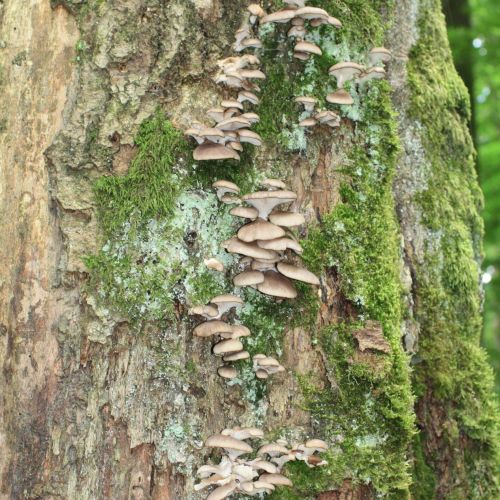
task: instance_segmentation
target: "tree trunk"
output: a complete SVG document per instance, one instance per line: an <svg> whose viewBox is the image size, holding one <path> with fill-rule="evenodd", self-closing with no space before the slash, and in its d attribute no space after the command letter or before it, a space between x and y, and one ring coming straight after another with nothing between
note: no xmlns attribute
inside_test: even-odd
<svg viewBox="0 0 500 500"><path fill-rule="evenodd" d="M286 467L294 488L277 488L271 498L459 498L495 498L496 417L491 370L479 345L481 322L481 196L475 175L468 95L453 66L439 0L311 0L344 23L340 31L326 25L315 30L324 53L305 64L292 58L284 24L261 30L264 48L257 52L268 79L260 85L259 123L255 128L265 141L261 149L246 145L240 161L192 163L192 147L179 132L205 117L205 111L235 93L213 83L218 60L233 55L233 35L244 18L246 2L230 0L2 0L1 7L1 183L0 274L1 498L123 499L195 499L207 496L193 491L197 466L218 458L203 448L203 440L226 427L250 425L264 428L267 439L319 437L329 442L328 466L310 469L294 462ZM255 189L263 176L281 178L299 195L294 207L306 215L307 224L300 232L304 265L321 276L321 287L301 286L298 299L279 302L247 291L240 320L252 330L246 349L278 357L287 370L263 382L255 379L248 362L238 362L240 375L232 385L220 379L209 340L193 338L188 308L224 291L230 293L237 264L219 247L238 227L211 190L211 182L222 177L236 182L245 193ZM355 105L341 110L341 127L301 131L294 97L308 93L322 98L335 87L327 67L342 60L365 61L368 49L383 44L393 52L387 78L354 90ZM215 255L226 263L224 274L206 269L202 261ZM283 4L266 0L262 5L269 13Z"/></svg>

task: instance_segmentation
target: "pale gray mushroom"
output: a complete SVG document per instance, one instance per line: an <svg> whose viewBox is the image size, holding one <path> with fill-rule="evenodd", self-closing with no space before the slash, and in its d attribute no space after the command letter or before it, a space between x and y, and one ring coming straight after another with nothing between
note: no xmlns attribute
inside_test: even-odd
<svg viewBox="0 0 500 500"><path fill-rule="evenodd" d="M317 104L317 99L313 97L309 96L300 96L295 98L295 102L296 102L303 105L305 111L308 112L312 112L314 109L316 102Z"/></svg>
<svg viewBox="0 0 500 500"><path fill-rule="evenodd" d="M354 101L351 95L344 89L339 89L334 92L328 94L326 98L327 102L334 104L347 105L353 105Z"/></svg>
<svg viewBox="0 0 500 500"><path fill-rule="evenodd" d="M237 375L237 371L234 367L230 366L222 366L217 369L218 373L222 378L231 379L235 378Z"/></svg>
<svg viewBox="0 0 500 500"><path fill-rule="evenodd" d="M297 197L297 195L291 191L282 190L278 191L260 191L244 195L242 199L259 211L259 217L266 220L269 214L276 206L294 201Z"/></svg>
<svg viewBox="0 0 500 500"><path fill-rule="evenodd" d="M226 109L229 108L236 108L242 110L243 110L243 106L239 101L235 100L224 100L221 102L221 106Z"/></svg>
<svg viewBox="0 0 500 500"><path fill-rule="evenodd" d="M235 150L240 152L243 151L243 147L240 142L232 141L227 144L227 146Z"/></svg>
<svg viewBox="0 0 500 500"><path fill-rule="evenodd" d="M296 10L292 9L282 9L282 10L269 14L260 19L260 24L264 24L272 22L275 23L284 23L288 22L295 17Z"/></svg>
<svg viewBox="0 0 500 500"><path fill-rule="evenodd" d="M367 82L373 80L380 79L384 79L386 75L385 69L381 67L373 67L368 69L364 72L355 80L357 84L362 85Z"/></svg>
<svg viewBox="0 0 500 500"><path fill-rule="evenodd" d="M243 49L252 48L260 48L262 47L262 43L259 39L255 38L248 38L244 40L241 43L242 51Z"/></svg>
<svg viewBox="0 0 500 500"><path fill-rule="evenodd" d="M270 474L272 473L263 473L259 478L259 480L264 481L264 482L278 486L293 486L293 484L291 480L281 474L276 473Z"/></svg>
<svg viewBox="0 0 500 500"><path fill-rule="evenodd" d="M284 182L278 179L273 179L267 178L260 182L261 186L266 188L270 191L283 190L285 190L287 186Z"/></svg>
<svg viewBox="0 0 500 500"><path fill-rule="evenodd" d="M254 439L260 439L264 437L264 432L260 429L253 427L246 427L242 428L240 427L236 427L231 429L225 429L220 433L223 435L227 435L239 440Z"/></svg>
<svg viewBox="0 0 500 500"><path fill-rule="evenodd" d="M263 18L266 14L265 12L260 5L256 4L250 4L247 8L250 14L250 23L254 25L258 18Z"/></svg>
<svg viewBox="0 0 500 500"><path fill-rule="evenodd" d="M248 462L256 470L262 470L266 472L267 473L273 474L278 472L276 465L264 460L258 458Z"/></svg>
<svg viewBox="0 0 500 500"><path fill-rule="evenodd" d="M211 143L204 143L206 144L201 144L193 151L193 156L196 161L219 160L226 160L231 159L240 160L240 157L236 151L221 144Z"/></svg>
<svg viewBox="0 0 500 500"><path fill-rule="evenodd" d="M282 256L278 254L276 258L272 259L255 259L252 261L251 268L254 271L258 271L263 272L273 270L271 271L276 271L276 266L275 268L276 263L282 261ZM259 283L257 286L253 286L254 288L258 288ZM264 278L265 280L265 275Z"/></svg>
<svg viewBox="0 0 500 500"><path fill-rule="evenodd" d="M258 495L271 493L275 488L272 484L261 481L256 481L252 483L253 489L249 492L245 492L250 496L256 496Z"/></svg>
<svg viewBox="0 0 500 500"><path fill-rule="evenodd" d="M336 77L337 83L338 88L343 88L345 83L351 80L359 75L364 69L362 65L352 62L342 62L329 67L329 74Z"/></svg>
<svg viewBox="0 0 500 500"><path fill-rule="evenodd" d="M200 337L209 337L215 335L232 332L232 326L222 321L216 320L212 320L199 324L193 331L193 335Z"/></svg>
<svg viewBox="0 0 500 500"><path fill-rule="evenodd" d="M270 270L264 272L264 282L257 285L257 289L262 293L279 298L296 298L297 292L292 282L284 276L274 271Z"/></svg>
<svg viewBox="0 0 500 500"><path fill-rule="evenodd" d="M239 116L237 116L221 122L216 125L216 128L226 131L233 131L248 127L251 125L249 121Z"/></svg>
<svg viewBox="0 0 500 500"><path fill-rule="evenodd" d="M320 285L319 279L312 273L306 269L282 262L279 262L277 266L278 271L285 276L300 281L314 285Z"/></svg>
<svg viewBox="0 0 500 500"><path fill-rule="evenodd" d="M260 116L255 113L251 112L248 112L241 114L241 118L242 117L247 120L252 124L258 123L260 120Z"/></svg>
<svg viewBox="0 0 500 500"><path fill-rule="evenodd" d="M252 207L234 207L236 208L231 209L229 213L234 216L253 220L257 218L258 214L258 210Z"/></svg>
<svg viewBox="0 0 500 500"><path fill-rule="evenodd" d="M242 45L242 41L246 39L247 38L251 37L251 26L248 24L244 24L236 31L235 38L235 42L233 45L234 50L237 52L241 52L244 48Z"/></svg>
<svg viewBox="0 0 500 500"><path fill-rule="evenodd" d="M308 60L310 56L310 54L305 52L294 51L293 56L295 58L301 60Z"/></svg>
<svg viewBox="0 0 500 500"><path fill-rule="evenodd" d="M313 126L317 125L317 121L313 118L308 118L304 119L299 122L299 126L302 127L306 128L309 127L315 127Z"/></svg>
<svg viewBox="0 0 500 500"><path fill-rule="evenodd" d="M225 204L241 204L241 199L235 196L228 194L224 194L226 195L223 195L220 201Z"/></svg>
<svg viewBox="0 0 500 500"><path fill-rule="evenodd" d="M188 315L198 315L203 317L206 319L212 319L216 318L219 314L218 308L214 305L197 305L192 307L188 311Z"/></svg>
<svg viewBox="0 0 500 500"><path fill-rule="evenodd" d="M246 129L242 129L238 130L238 137L240 141L239 142L252 144L256 146L261 146L262 144L262 140L260 136L256 133L250 130Z"/></svg>
<svg viewBox="0 0 500 500"><path fill-rule="evenodd" d="M342 25L341 21L336 18L332 16L327 16L329 17L325 19L326 18L322 17L311 20L311 26L313 27L317 27L324 24L328 24L338 28L342 27Z"/></svg>
<svg viewBox="0 0 500 500"><path fill-rule="evenodd" d="M236 72L230 72L232 73L218 75L215 79L215 82L218 84L223 83L232 88L244 88L244 79Z"/></svg>
<svg viewBox="0 0 500 500"><path fill-rule="evenodd" d="M235 253L253 258L272 259L277 256L276 252L265 250L259 247L255 242L251 243L244 242L235 237L225 242L224 241L224 246L229 253Z"/></svg>
<svg viewBox="0 0 500 500"><path fill-rule="evenodd" d="M265 378L276 373L285 371L284 367L274 358L265 356L266 355L258 354L253 357L253 368L258 378ZM265 375L261 373L265 371Z"/></svg>
<svg viewBox="0 0 500 500"><path fill-rule="evenodd" d="M280 227L273 224L263 219L259 218L258 219L241 227L238 232L237 235L240 240L249 243L258 240L269 240L281 237L285 235L285 231Z"/></svg>
<svg viewBox="0 0 500 500"><path fill-rule="evenodd" d="M257 452L257 456L268 455L271 457L276 457L284 454L288 454L289 450L285 447L277 443L269 443L260 447Z"/></svg>
<svg viewBox="0 0 500 500"><path fill-rule="evenodd" d="M237 339L228 339L218 342L213 348L213 353L216 355L224 355L236 352L242 351L243 347L242 342Z"/></svg>
<svg viewBox="0 0 500 500"><path fill-rule="evenodd" d="M223 448L228 454L230 459L233 459L243 454L252 452L252 447L245 442L234 438L230 436L224 436L220 434L216 434L208 438L205 443L205 447L210 448L210 447Z"/></svg>
<svg viewBox="0 0 500 500"><path fill-rule="evenodd" d="M252 104L258 104L260 101L258 97L252 92L244 90L238 93L238 101L242 103L246 101L250 102Z"/></svg>
<svg viewBox="0 0 500 500"><path fill-rule="evenodd" d="M237 195L240 191L240 188L235 184L229 181L225 180L217 180L211 185L216 191L217 196L220 201L224 195L228 193Z"/></svg>
<svg viewBox="0 0 500 500"><path fill-rule="evenodd" d="M209 118L213 119L217 123L224 120L224 108L220 107L215 107L209 109L206 114Z"/></svg>
<svg viewBox="0 0 500 500"><path fill-rule="evenodd" d="M251 333L249 329L245 326L236 324L237 325L232 325L232 328L231 333L224 333L221 335L223 339L224 338L238 339L242 337L246 337L251 335Z"/></svg>
<svg viewBox="0 0 500 500"><path fill-rule="evenodd" d="M262 80L266 79L266 75L261 71L257 69L241 69L239 73L243 78L250 79L262 79Z"/></svg>
<svg viewBox="0 0 500 500"><path fill-rule="evenodd" d="M295 17L299 17L306 20L312 20L320 18L328 20L331 16L324 10L320 8L315 7L305 6L295 11Z"/></svg>
<svg viewBox="0 0 500 500"><path fill-rule="evenodd" d="M277 211L269 214L269 221L276 225L284 227L296 227L305 224L305 218L302 214L298 213Z"/></svg>
<svg viewBox="0 0 500 500"><path fill-rule="evenodd" d="M204 263L206 267L210 269L215 271L222 272L224 271L224 266L218 259L214 258L210 258L208 259L204 259Z"/></svg>
<svg viewBox="0 0 500 500"><path fill-rule="evenodd" d="M237 483L234 481L232 481L226 485L220 486L210 493L206 500L222 500L226 498L234 492L237 488Z"/></svg>
<svg viewBox="0 0 500 500"><path fill-rule="evenodd" d="M338 127L340 124L340 116L335 113L334 112L329 110L325 110L318 113L313 117L321 124L325 124L331 127Z"/></svg>
<svg viewBox="0 0 500 500"><path fill-rule="evenodd" d="M290 38L294 37L296 38L303 39L307 33L307 31L304 26L299 26L295 25L290 28L287 33L287 37L291 37Z"/></svg>
<svg viewBox="0 0 500 500"><path fill-rule="evenodd" d="M391 51L383 47L374 47L370 52L368 57L370 65L374 66L380 63L385 63L389 62L392 58Z"/></svg>
<svg viewBox="0 0 500 500"><path fill-rule="evenodd" d="M318 55L322 55L322 52L320 48L315 44L311 42L305 41L300 41L296 45L295 44L294 51L301 53L313 54Z"/></svg>
<svg viewBox="0 0 500 500"><path fill-rule="evenodd" d="M263 283L264 279L264 274L259 271L244 271L233 278L233 283L235 287L254 286Z"/></svg>
<svg viewBox="0 0 500 500"><path fill-rule="evenodd" d="M243 306L243 300L239 297L234 295L228 294L224 294L215 297L210 300L210 304L215 305L218 309L219 314L219 318L231 309L234 308Z"/></svg>
<svg viewBox="0 0 500 500"><path fill-rule="evenodd" d="M195 139L195 140L198 144L202 144L205 142L205 138L201 136L201 130L203 129L195 128L191 127L184 131L185 135L189 136Z"/></svg>
<svg viewBox="0 0 500 500"><path fill-rule="evenodd" d="M232 362L242 360L249 359L250 355L247 351L240 351L228 355L223 357L223 361L226 362Z"/></svg>
<svg viewBox="0 0 500 500"><path fill-rule="evenodd" d="M291 21L291 25L294 26L304 26L305 24L305 20L302 18L298 17L294 17Z"/></svg>
<svg viewBox="0 0 500 500"><path fill-rule="evenodd" d="M229 477L231 473L232 463L229 458L224 456L221 461L218 465L204 465L198 468L196 475L202 478L209 478L212 474L216 474L221 477ZM202 489L195 486L195 490Z"/></svg>
<svg viewBox="0 0 500 500"><path fill-rule="evenodd" d="M271 240L257 241L258 246L265 249L279 251L281 252L290 249L299 254L303 252L301 245L294 240L285 236L280 238L276 238Z"/></svg>

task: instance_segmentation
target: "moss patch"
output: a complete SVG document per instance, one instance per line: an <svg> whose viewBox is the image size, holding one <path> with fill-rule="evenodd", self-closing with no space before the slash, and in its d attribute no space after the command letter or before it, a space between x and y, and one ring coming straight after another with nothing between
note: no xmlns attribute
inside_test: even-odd
<svg viewBox="0 0 500 500"><path fill-rule="evenodd" d="M481 300L479 290L479 263L481 256L482 222L479 213L482 203L474 166L474 150L467 126L470 116L469 99L466 88L454 69L439 1L427 0L423 9L424 15L420 21L420 38L412 53L409 68L409 81L411 88L411 115L422 124L421 139L426 150L430 170L428 188L420 193L417 200L421 208L423 223L428 233L425 262L417 267L417 319L421 326L419 356L422 360L415 368L414 383L421 400L423 426L430 417L426 412L426 400L437 400L443 412L440 442L445 443L439 461L446 463L447 475L453 478L453 484L439 484L449 497L490 498L498 494L495 478L498 456L498 428L497 407L493 392L493 378L484 353L479 347L481 327ZM438 458L427 453L424 460L434 468L439 468ZM423 468L423 453L416 459L416 477ZM428 450L436 436L426 436Z"/></svg>

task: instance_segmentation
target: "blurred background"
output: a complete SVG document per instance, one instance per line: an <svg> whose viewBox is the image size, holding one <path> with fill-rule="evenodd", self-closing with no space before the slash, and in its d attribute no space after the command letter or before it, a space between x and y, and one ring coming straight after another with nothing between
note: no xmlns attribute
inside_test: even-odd
<svg viewBox="0 0 500 500"><path fill-rule="evenodd" d="M496 374L496 390L500 395L500 0L443 0L443 7L447 19L449 36L456 67L469 89L471 96L473 117L471 128L478 154L477 163L478 174L485 198L485 206L483 214L485 225L485 256L483 281L485 292L484 326L482 342L488 352Z"/></svg>

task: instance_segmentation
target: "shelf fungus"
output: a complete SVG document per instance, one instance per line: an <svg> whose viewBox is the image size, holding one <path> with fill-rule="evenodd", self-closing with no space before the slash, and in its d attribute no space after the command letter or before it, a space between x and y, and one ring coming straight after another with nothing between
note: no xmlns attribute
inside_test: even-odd
<svg viewBox="0 0 500 500"><path fill-rule="evenodd" d="M392 58L391 51L383 47L374 47L370 52L368 58L369 62L371 66L375 66L381 63L388 63Z"/></svg>
<svg viewBox="0 0 500 500"><path fill-rule="evenodd" d="M365 68L361 65L357 63L353 62L342 62L329 67L329 75L336 77L337 81L337 85L339 89L344 88L344 84L349 81L355 78L363 72Z"/></svg>
<svg viewBox="0 0 500 500"><path fill-rule="evenodd" d="M276 374L274 373L284 372L285 368L273 357L268 357L262 354L258 354L253 357L253 369L256 374L257 378L262 379L267 379L271 375Z"/></svg>

